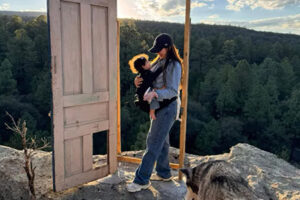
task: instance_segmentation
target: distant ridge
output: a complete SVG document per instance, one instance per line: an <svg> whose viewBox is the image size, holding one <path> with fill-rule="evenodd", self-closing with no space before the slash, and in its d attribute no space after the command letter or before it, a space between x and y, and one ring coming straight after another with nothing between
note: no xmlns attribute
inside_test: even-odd
<svg viewBox="0 0 300 200"><path fill-rule="evenodd" d="M277 40L288 39L296 37L298 39L300 35L293 33L284 33L267 31L257 30L251 28L234 25L209 24L202 23L192 23L192 28L194 32L197 28L201 33L201 37L205 37L205 36L213 34L218 34L230 30L230 34L227 36L231 36L235 34L246 34L253 37L260 36L268 36L268 38L264 37L264 40L273 41L274 39ZM140 26L140 31L148 31L150 32L158 28L156 28L158 24L162 24L166 27L161 28L166 29L165 32L168 32L170 27L177 26L184 26L184 23L174 22L161 21L145 20L129 18L119 18L119 20L123 22L127 22L131 21L136 23L139 28ZM25 11L0 11L0 15L6 15L10 16L15 15L25 18L25 20L33 17L37 17L41 15L47 15L47 12Z"/></svg>
<svg viewBox="0 0 300 200"><path fill-rule="evenodd" d="M42 15L47 15L47 13L46 12L42 12L28 11L0 11L0 15L7 15L12 16L10 15L15 15L23 17L36 17Z"/></svg>
<svg viewBox="0 0 300 200"><path fill-rule="evenodd" d="M260 30L256 30L251 28L234 25L227 24L214 24L196 23L192 23L191 27L192 31L192 32L196 29L202 29L203 36L206 35L205 32L209 32L211 33L207 35L214 34L218 34L226 30L229 30L234 32L232 33L247 34L252 34L252 36L256 36L256 34L265 34L270 36L274 36L295 37L293 36L299 37L299 35L294 33L285 33L266 31ZM159 28L164 29L167 33L173 25L181 26L184 27L184 23L172 22L162 21L142 20L138 19L126 18L120 18L119 20L124 22L128 22L133 21L138 27L138 23L142 28L141 27L140 30L149 31L157 29L157 24L162 24L164 25Z"/></svg>

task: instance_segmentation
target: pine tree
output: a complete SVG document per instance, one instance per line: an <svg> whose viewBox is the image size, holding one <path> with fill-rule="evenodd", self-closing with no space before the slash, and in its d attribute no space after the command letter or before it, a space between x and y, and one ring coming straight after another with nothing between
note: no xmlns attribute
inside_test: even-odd
<svg viewBox="0 0 300 200"><path fill-rule="evenodd" d="M215 101L218 95L219 91L220 84L220 80L218 78L218 74L216 69L215 68L211 68L205 77L205 79L203 83L201 83L200 90L200 96L198 97L200 100L201 104L202 104L208 108L209 112L213 115L214 115L216 111L215 108Z"/></svg>
<svg viewBox="0 0 300 200"><path fill-rule="evenodd" d="M228 152L230 147L231 147L237 144L238 143L244 142L248 142L246 137L243 134L243 123L238 117L234 117L228 116L230 117L226 117L220 118L221 132L221 136L218 151L221 153Z"/></svg>
<svg viewBox="0 0 300 200"><path fill-rule="evenodd" d="M251 55L252 41L250 37L239 35L235 40L236 45L238 50L237 50L236 54L236 58L237 60L241 60L245 59L246 60L250 63L251 63Z"/></svg>
<svg viewBox="0 0 300 200"><path fill-rule="evenodd" d="M15 95L17 92L16 85L17 85L16 81L13 77L12 72L12 67L13 67L9 60L7 58L1 63L0 68L0 95L7 95L5 96L11 95Z"/></svg>
<svg viewBox="0 0 300 200"><path fill-rule="evenodd" d="M15 31L15 37L11 38L8 42L8 51L7 56L10 61L14 67L13 71L13 75L18 83L17 88L18 86L18 91L22 94L27 94L33 91L32 90L31 85L32 75L37 73L41 70L37 66L37 53L35 49L34 42L28 37L25 29L19 29Z"/></svg>
<svg viewBox="0 0 300 200"><path fill-rule="evenodd" d="M199 76L200 73L203 77L203 75L207 74L208 70L209 70L208 65L209 60L211 55L212 47L211 42L208 40L201 38L192 43L192 44L194 47L194 51L192 51L190 57L190 61L194 63L192 67L191 65L190 71L191 75L196 74Z"/></svg>
<svg viewBox="0 0 300 200"><path fill-rule="evenodd" d="M295 78L293 68L290 63L287 57L284 59L283 59L277 72L277 84L279 92L279 99L283 100L284 99L288 98L290 95L295 82Z"/></svg>
<svg viewBox="0 0 300 200"><path fill-rule="evenodd" d="M204 130L199 133L196 138L195 145L195 149L197 153L197 154L202 155L214 154L212 153L217 151L216 150L221 144L220 140L221 138L221 127L219 122L214 119L212 119L212 120L205 124L204 126Z"/></svg>
<svg viewBox="0 0 300 200"><path fill-rule="evenodd" d="M0 61L4 60L6 57L7 47L6 43L8 38L8 34L4 27L0 25Z"/></svg>
<svg viewBox="0 0 300 200"><path fill-rule="evenodd" d="M144 124L141 124L139 127L139 131L138 131L136 139L134 145L130 148L133 150L138 150L145 149L146 147L146 140L148 133L150 125L149 121Z"/></svg>
<svg viewBox="0 0 300 200"><path fill-rule="evenodd" d="M258 145L262 142L260 139L261 136L263 131L271 121L270 114L270 98L265 88L260 84L256 81L253 86L251 91L249 97L245 103L243 110L246 122L246 130L245 130L248 134L248 139L255 141L255 144Z"/></svg>
<svg viewBox="0 0 300 200"><path fill-rule="evenodd" d="M299 83L300 81L300 60L299 56L296 55L292 57L291 62L292 67L293 65L293 70L295 74L296 82Z"/></svg>
<svg viewBox="0 0 300 200"><path fill-rule="evenodd" d="M14 33L14 31L16 31L18 29L22 28L24 24L22 18L19 16L13 15L15 16L10 17L9 22L8 20L6 27L7 25L7 29L10 33Z"/></svg>
<svg viewBox="0 0 300 200"><path fill-rule="evenodd" d="M256 71L256 73L258 77L260 83L264 85L267 83L269 75L270 76L277 77L277 72L281 65L272 59L268 57L264 59L264 60L259 66Z"/></svg>
<svg viewBox="0 0 300 200"><path fill-rule="evenodd" d="M236 104L237 110L237 114L241 113L242 108L244 107L245 101L248 97L252 83L252 72L250 66L246 60L241 60L237 65L232 74L232 76L230 76L228 81L229 87L233 93L234 101L237 105Z"/></svg>
<svg viewBox="0 0 300 200"><path fill-rule="evenodd" d="M293 152L296 147L299 148L300 134L300 89L294 89L292 93L291 97L287 102L288 109L283 118L284 119L284 123L287 128L287 133L285 136L289 142L290 146L290 153L289 158L291 158L293 154Z"/></svg>
<svg viewBox="0 0 300 200"><path fill-rule="evenodd" d="M280 106L279 95L278 88L276 83L276 79L271 75L270 75L267 82L265 86L264 86L267 92L270 99L270 110L271 118L280 118L282 114L280 110Z"/></svg>
<svg viewBox="0 0 300 200"><path fill-rule="evenodd" d="M233 116L236 114L239 107L238 108L238 103L236 102L237 96L236 98L236 93L233 92L232 89L228 83L228 82L223 85L217 98L216 101L217 110L220 116L220 117L227 116Z"/></svg>
<svg viewBox="0 0 300 200"><path fill-rule="evenodd" d="M237 61L236 58L236 44L234 40L226 40L224 43L222 50L223 52L224 58L224 62L227 64L235 65Z"/></svg>

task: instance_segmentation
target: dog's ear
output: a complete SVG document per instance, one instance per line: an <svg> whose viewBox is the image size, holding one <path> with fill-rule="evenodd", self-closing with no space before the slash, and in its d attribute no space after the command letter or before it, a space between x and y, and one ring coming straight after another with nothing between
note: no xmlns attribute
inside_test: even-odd
<svg viewBox="0 0 300 200"><path fill-rule="evenodd" d="M192 169L186 168L181 168L180 171L188 178L186 179L190 179L192 177L191 170Z"/></svg>

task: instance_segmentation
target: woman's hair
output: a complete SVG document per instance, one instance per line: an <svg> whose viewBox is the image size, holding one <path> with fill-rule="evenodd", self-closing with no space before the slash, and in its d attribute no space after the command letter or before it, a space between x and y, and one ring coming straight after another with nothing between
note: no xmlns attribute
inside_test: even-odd
<svg viewBox="0 0 300 200"><path fill-rule="evenodd" d="M138 73L142 73L144 70L142 66L146 64L146 62L149 58L149 56L145 54L139 54L135 56L134 56L128 63L132 72L132 73L136 74Z"/></svg>
<svg viewBox="0 0 300 200"><path fill-rule="evenodd" d="M163 68L164 70L163 69L164 73L169 63L170 58L173 61L178 61L180 63L181 69L181 77L179 89L182 89L183 79L184 72L183 69L183 59L180 57L179 52L179 51L174 44L166 48L169 50L167 51L166 62ZM151 62L151 65L155 63L159 59L159 55L157 55L155 59ZM165 72L164 74L164 83L165 81Z"/></svg>

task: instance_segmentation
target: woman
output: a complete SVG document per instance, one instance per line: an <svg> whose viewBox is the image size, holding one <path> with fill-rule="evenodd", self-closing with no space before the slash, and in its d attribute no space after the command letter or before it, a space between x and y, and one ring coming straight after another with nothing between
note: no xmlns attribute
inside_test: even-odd
<svg viewBox="0 0 300 200"><path fill-rule="evenodd" d="M136 192L151 186L150 178L156 161L156 175L153 176L153 179L158 180L168 181L172 179L171 170L169 166L168 151L169 153L169 132L174 122L178 117L180 104L179 90L181 86L182 72L182 61L174 44L170 35L163 33L156 37L152 47L149 51L152 53L157 53L157 57L154 59L152 68L154 70L163 65L163 72L157 77L153 83L153 87L158 88L166 87L163 89L155 90L145 95L144 100L151 101L150 108L156 110L156 119L151 118L150 128L146 140L146 150L143 156L142 161L138 168L136 170L134 179L131 183L127 184L127 190L130 192ZM135 82L136 87L138 87L142 80L136 77Z"/></svg>

